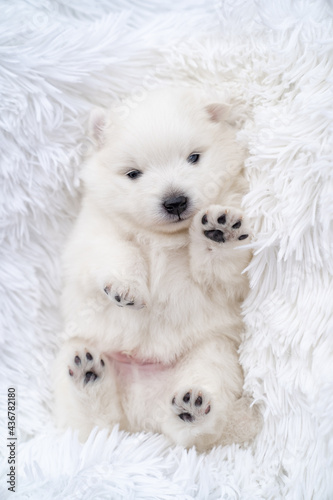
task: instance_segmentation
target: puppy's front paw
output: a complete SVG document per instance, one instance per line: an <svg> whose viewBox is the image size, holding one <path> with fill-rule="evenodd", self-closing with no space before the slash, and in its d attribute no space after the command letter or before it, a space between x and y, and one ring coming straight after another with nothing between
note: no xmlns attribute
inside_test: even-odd
<svg viewBox="0 0 333 500"><path fill-rule="evenodd" d="M99 354L92 353L92 349L83 347L74 351L72 355L72 358L68 366L68 371L69 375L75 383L81 386L91 385L97 381L102 379L105 371L105 361Z"/></svg>
<svg viewBox="0 0 333 500"><path fill-rule="evenodd" d="M120 307L128 307L136 310L144 308L146 306L146 302L136 287L132 285L126 284L122 284L115 282L111 284L107 284L104 288L105 293L113 303Z"/></svg>
<svg viewBox="0 0 333 500"><path fill-rule="evenodd" d="M194 388L187 390L181 391L173 397L172 402L172 408L175 414L182 420L187 423L199 423L210 413L211 409L210 399L207 394L203 391L199 389Z"/></svg>
<svg viewBox="0 0 333 500"><path fill-rule="evenodd" d="M244 216L242 212L232 207L224 207L217 205L212 205L206 211L202 211L198 216L200 219L201 229L205 237L215 242L223 244L223 243L241 241L247 239L249 236L249 231L244 221Z"/></svg>

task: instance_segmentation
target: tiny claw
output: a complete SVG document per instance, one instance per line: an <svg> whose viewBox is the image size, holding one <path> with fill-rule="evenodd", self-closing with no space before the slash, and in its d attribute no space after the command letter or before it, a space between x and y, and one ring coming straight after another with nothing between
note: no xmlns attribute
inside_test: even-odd
<svg viewBox="0 0 333 500"><path fill-rule="evenodd" d="M211 410L210 404L205 411L206 416Z"/></svg>

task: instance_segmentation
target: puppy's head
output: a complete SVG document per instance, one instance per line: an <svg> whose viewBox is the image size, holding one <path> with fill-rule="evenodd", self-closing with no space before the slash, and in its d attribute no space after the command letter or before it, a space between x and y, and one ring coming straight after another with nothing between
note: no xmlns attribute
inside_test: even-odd
<svg viewBox="0 0 333 500"><path fill-rule="evenodd" d="M95 146L95 150L88 161L84 176L87 197L91 198L112 217L118 216L137 227L144 227L153 231L174 232L185 229L195 213L209 204L218 202L224 186L231 178L236 176L242 168L243 154L235 142L235 131L226 121L227 108L223 105L207 102L200 92L187 89L180 90L170 89L165 91L156 91L148 95L139 103L133 103L112 110L108 114L98 110L93 113L91 119L91 131Z"/></svg>

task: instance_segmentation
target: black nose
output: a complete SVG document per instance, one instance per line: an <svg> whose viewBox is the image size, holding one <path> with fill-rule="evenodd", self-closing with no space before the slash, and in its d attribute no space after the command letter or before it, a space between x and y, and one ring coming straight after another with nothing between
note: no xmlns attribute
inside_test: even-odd
<svg viewBox="0 0 333 500"><path fill-rule="evenodd" d="M178 215L186 210L187 206L187 198L184 196L179 196L175 197L171 197L165 200L163 204L167 212L171 214L176 214Z"/></svg>

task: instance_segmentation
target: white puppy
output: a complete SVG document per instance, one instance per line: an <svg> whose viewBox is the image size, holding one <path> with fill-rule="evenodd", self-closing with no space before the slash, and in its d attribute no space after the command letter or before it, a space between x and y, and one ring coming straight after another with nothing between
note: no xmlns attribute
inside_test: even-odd
<svg viewBox="0 0 333 500"><path fill-rule="evenodd" d="M259 427L258 411L242 393L243 377L237 354L242 325L240 307L249 287L243 272L251 256L249 250L241 247L248 242L249 226L239 206L246 187L242 174L244 153L235 140L235 129L226 121L227 111L225 106L208 102L199 91L170 89L151 93L139 104L130 108L126 116L114 110L107 114L98 111L93 114L91 125L95 146L84 171L85 191L79 216L65 254L65 283L63 302L67 337L56 361L56 413L59 426L78 428L84 440L95 425L111 428L116 422L126 430L162 432L174 442L204 450L214 445L247 441L255 435Z"/></svg>

